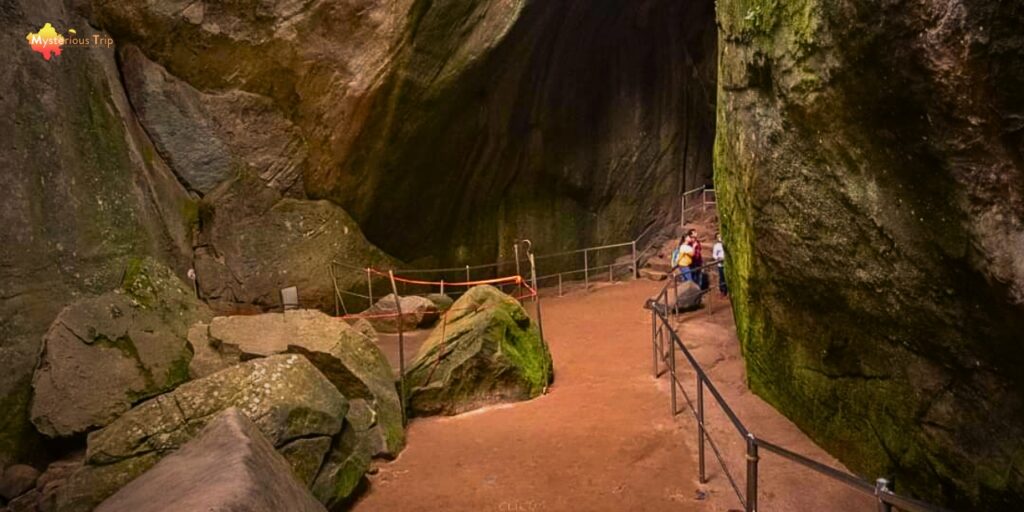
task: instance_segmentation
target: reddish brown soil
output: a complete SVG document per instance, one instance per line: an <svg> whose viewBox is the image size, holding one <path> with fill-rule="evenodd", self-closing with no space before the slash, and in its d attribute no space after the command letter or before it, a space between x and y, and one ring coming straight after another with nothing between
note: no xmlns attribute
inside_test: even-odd
<svg viewBox="0 0 1024 512"><path fill-rule="evenodd" d="M605 286L596 291L543 300L545 334L555 362L556 380L548 395L528 402L488 408L454 417L415 419L408 428L408 446L396 462L380 463L366 495L354 507L361 511L555 511L596 510L619 511L698 510L723 511L742 508L708 450L709 484L697 484L696 429L680 394L678 416L670 415L667 378L653 379L650 340L650 313L642 308L643 301L657 291L662 283L641 281ZM763 437L841 468L782 416L747 391L728 303L718 300L709 316L706 310L684 316L680 325L686 339L743 421ZM761 510L866 510L870 501L778 458L767 454L761 462ZM743 486L743 444L716 408L708 405L711 434L722 444L728 463ZM680 354L679 373L692 379ZM390 353L394 340L381 340Z"/></svg>

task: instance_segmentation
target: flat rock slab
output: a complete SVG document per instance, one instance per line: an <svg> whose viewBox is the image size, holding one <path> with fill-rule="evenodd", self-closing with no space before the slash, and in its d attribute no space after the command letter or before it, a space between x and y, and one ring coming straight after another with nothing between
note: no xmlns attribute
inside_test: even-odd
<svg viewBox="0 0 1024 512"><path fill-rule="evenodd" d="M131 482L100 505L95 512L243 511L248 512L324 512L325 508L295 476L290 465L278 452L257 426L237 408L229 408L221 413L195 438L156 464L153 468Z"/></svg>

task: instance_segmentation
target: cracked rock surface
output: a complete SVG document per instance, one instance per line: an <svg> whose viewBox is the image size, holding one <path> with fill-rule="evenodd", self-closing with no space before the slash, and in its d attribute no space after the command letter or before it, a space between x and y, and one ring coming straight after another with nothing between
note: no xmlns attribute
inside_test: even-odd
<svg viewBox="0 0 1024 512"><path fill-rule="evenodd" d="M234 407L251 419L271 444L293 459L288 461L298 474L308 474L309 458L322 458L325 453L311 454L308 449L288 449L290 444L311 439L330 438L339 432L349 405L347 400L306 358L296 355L279 355L247 362L185 384L170 392L143 403L129 411L108 426L89 435L85 465L57 492L57 509L61 511L90 510L135 477L146 471L163 457L192 439L221 411ZM325 451L330 443L312 443Z"/></svg>
<svg viewBox="0 0 1024 512"><path fill-rule="evenodd" d="M751 387L850 468L865 476L894 478L897 490L963 510L1017 510L1024 501L1024 332L1024 60L1024 10L1020 3L994 0L889 2L855 0L790 2L719 0L720 56L715 178L727 254L726 272Z"/></svg>
<svg viewBox="0 0 1024 512"><path fill-rule="evenodd" d="M33 379L32 422L41 433L53 437L74 435L107 425L140 401L170 390L189 379L188 369L193 353L186 340L188 326L196 321L210 318L211 314L206 305L196 299L190 287L176 277L171 270L151 259L132 260L120 288L97 297L79 300L63 310L44 337L41 359Z"/></svg>

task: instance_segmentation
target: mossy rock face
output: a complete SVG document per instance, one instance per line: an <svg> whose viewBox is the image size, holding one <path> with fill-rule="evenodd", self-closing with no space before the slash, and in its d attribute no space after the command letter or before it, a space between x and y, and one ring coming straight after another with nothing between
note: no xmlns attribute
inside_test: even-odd
<svg viewBox="0 0 1024 512"><path fill-rule="evenodd" d="M422 346L413 363L406 373L409 413L414 415L457 414L491 404L535 398L543 393L553 379L553 364L547 345L541 338L537 326L518 302L491 285L473 287L455 302Z"/></svg>
<svg viewBox="0 0 1024 512"><path fill-rule="evenodd" d="M107 425L140 401L170 390L187 380L192 351L186 338L189 324L211 318L210 310L195 297L195 293L169 269L153 260L146 258L129 261L121 288L97 297L81 300L67 307L57 316L43 340L43 352L32 382L33 392L31 413L32 421L40 432L52 437L71 436Z"/></svg>
<svg viewBox="0 0 1024 512"><path fill-rule="evenodd" d="M93 48L85 52L66 51L48 61L26 47L25 33L39 30L44 19L65 35L70 27L78 28L80 37L89 38L98 31L61 1L17 1L5 4L0 20L0 41L6 47L27 50L11 52L0 70L0 83L7 84L0 100L0 133L4 133L0 161L0 187L5 193L0 225L0 274L0 411L0 466L20 460L44 465L49 453L30 422L31 375L38 362L41 340L59 313L72 302L109 291L117 286L128 258L153 255L183 273L192 242L179 215L187 194L159 158L144 159L143 153L150 147L123 93L113 49Z"/></svg>
<svg viewBox="0 0 1024 512"><path fill-rule="evenodd" d="M914 7L865 1L797 2L726 0L718 2L721 54L715 179L727 250L726 270L750 386L854 471L868 478L889 477L900 491L962 510L1010 510L1024 507L1024 456L1019 441L1024 435L1024 350L1024 211L1020 119L1024 117L1024 44L1019 37L1024 11L1004 2L982 0L950 10L941 2L924 2Z"/></svg>

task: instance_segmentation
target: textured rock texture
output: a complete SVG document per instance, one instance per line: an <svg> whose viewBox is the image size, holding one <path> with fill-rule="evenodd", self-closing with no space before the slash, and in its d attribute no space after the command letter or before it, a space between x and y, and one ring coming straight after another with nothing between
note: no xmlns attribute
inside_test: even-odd
<svg viewBox="0 0 1024 512"><path fill-rule="evenodd" d="M396 377L385 356L374 342L342 320L314 310L292 310L282 313L214 318L208 329L208 337L221 351L238 354L243 360L286 353L302 354L349 400L348 424L356 426L368 448L370 456L397 456L404 446L405 440L401 409L396 386Z"/></svg>
<svg viewBox="0 0 1024 512"><path fill-rule="evenodd" d="M892 476L899 490L968 510L1012 510L1024 505L1024 317L1024 44L1024 7L1018 1L803 1L719 0L720 62L716 180L726 232L729 283L751 386L855 471L869 477Z"/></svg>
<svg viewBox="0 0 1024 512"><path fill-rule="evenodd" d="M191 286L184 283L167 267L149 258L130 262L121 288L98 297L77 301L62 311L45 336L39 366L34 373L31 412L32 422L40 432L49 436L69 436L107 425L140 401L165 392L189 379L188 370L193 353L186 339L188 326L198 320L211 318L210 309L196 298Z"/></svg>
<svg viewBox="0 0 1024 512"><path fill-rule="evenodd" d="M193 439L95 508L97 512L167 512L180 510L277 512L285 510L300 512L326 511L324 507L294 475L289 464L248 417L236 408L230 408L219 414Z"/></svg>
<svg viewBox="0 0 1024 512"><path fill-rule="evenodd" d="M30 466L24 465L14 465L4 469L0 475L0 497L6 500L11 501L25 493L36 486L36 482L40 475L39 471Z"/></svg>
<svg viewBox="0 0 1024 512"><path fill-rule="evenodd" d="M396 300L396 296L392 293L382 298L362 313L377 332L392 333L398 333L400 323L402 330L408 331L431 325L437 320L439 312L436 304L428 298L419 296L402 296ZM400 307L402 316L397 315Z"/></svg>
<svg viewBox="0 0 1024 512"><path fill-rule="evenodd" d="M0 8L0 42L7 51L0 74L0 180L4 196L0 218L0 292L0 411L0 463L46 457L28 420L31 376L44 332L66 305L85 296L104 293L118 286L129 258L146 255L159 256L183 277L191 250L186 216L191 200L151 145L138 123L121 87L113 48L66 49L48 62L30 49L24 37L49 22L65 34L68 28L76 28L82 38L98 33L86 19L59 0L5 1Z"/></svg>
<svg viewBox="0 0 1024 512"><path fill-rule="evenodd" d="M85 464L57 491L56 504L58 511L89 511L134 478L149 469L163 457L192 439L221 411L236 407L253 421L274 446L295 459L287 459L300 474L305 473L309 456L308 445L299 450L288 446L297 442L306 445L309 440L319 438L328 440L341 430L343 419L348 409L348 402L326 378L301 355L280 355L252 361L229 368L205 378L189 382L166 394L161 395L134 408L109 425L89 435ZM318 445L323 450L318 456L322 461L330 442Z"/></svg>
<svg viewBox="0 0 1024 512"><path fill-rule="evenodd" d="M300 305L310 308L334 309L334 290L329 267L335 259L382 268L394 267L398 263L368 242L353 219L338 206L325 200L313 201L288 198L252 175L240 174L200 201L200 229L196 238L195 265L201 295L218 312L257 311L282 307L280 289L297 286ZM335 271L340 289L366 289L364 272L337 267Z"/></svg>
<svg viewBox="0 0 1024 512"><path fill-rule="evenodd" d="M361 0L340 3L317 0L284 3L150 2L94 0L91 20L134 48L121 51L129 93L158 149L191 188L205 193L238 168L272 181L278 179L295 196L330 199L345 208L383 249L408 261L429 257L460 262L511 256L509 242L527 235L552 250L589 241L632 238L656 213L674 210L677 190L708 181L711 165L703 148L712 142L715 47L711 1L595 2L591 0L526 1L484 0L471 1ZM649 190L642 198L621 190ZM260 144L273 133L274 145Z"/></svg>
<svg viewBox="0 0 1024 512"><path fill-rule="evenodd" d="M710 1L476 0L385 0L257 2L94 0L11 0L0 6L2 41L14 52L0 74L0 146L0 187L6 192L0 244L18 249L0 254L0 409L11 412L0 418L0 462L46 456L37 446L28 416L30 376L44 332L68 302L109 291L118 281L128 257L154 255L182 276L194 265L202 297L220 312L259 311L278 306L278 288L296 285L304 307L333 308L333 291L326 264L336 258L358 265L388 266L395 263L360 235L403 260L476 263L511 256L510 242L527 236L546 250L631 238L652 219L675 208L677 191L707 181L711 164L699 148L710 143L715 54ZM28 49L23 36L47 22L87 37L98 31L114 36L115 49L71 49L48 62ZM342 288L363 287L362 274L340 272Z"/></svg>
<svg viewBox="0 0 1024 512"><path fill-rule="evenodd" d="M456 414L495 403L531 399L543 393L553 378L552 360L546 344L540 337L537 326L518 302L492 286L482 285L471 289L456 301L421 347L413 363L406 372L410 415Z"/></svg>

